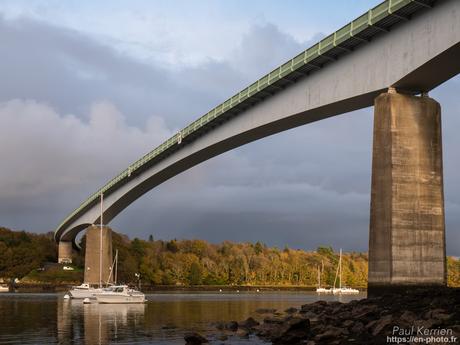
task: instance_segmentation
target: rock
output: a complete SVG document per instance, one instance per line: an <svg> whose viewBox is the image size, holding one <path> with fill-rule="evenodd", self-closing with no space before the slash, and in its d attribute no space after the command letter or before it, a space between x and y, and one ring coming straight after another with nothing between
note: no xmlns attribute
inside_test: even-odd
<svg viewBox="0 0 460 345"><path fill-rule="evenodd" d="M241 338L248 339L249 337L249 333L248 331L243 329L239 329L237 333L235 334Z"/></svg>
<svg viewBox="0 0 460 345"><path fill-rule="evenodd" d="M226 334L222 334L218 336L218 340L223 341L224 341L228 340L228 336Z"/></svg>
<svg viewBox="0 0 460 345"><path fill-rule="evenodd" d="M302 340L306 340L310 333L310 323L308 319L300 318L292 318L278 331L280 332L269 339L275 344L298 344Z"/></svg>
<svg viewBox="0 0 460 345"><path fill-rule="evenodd" d="M250 317L244 321L239 323L239 327L245 329L249 330L255 328L253 327L257 326L261 324L253 318L251 317Z"/></svg>
<svg viewBox="0 0 460 345"><path fill-rule="evenodd" d="M391 324L392 324L393 318L393 316L391 315L386 315L376 322L372 332L372 335L375 336L381 333L385 328Z"/></svg>
<svg viewBox="0 0 460 345"><path fill-rule="evenodd" d="M264 322L264 324L281 324L285 321L287 321L283 318L279 317L267 317L263 320Z"/></svg>
<svg viewBox="0 0 460 345"><path fill-rule="evenodd" d="M231 321L225 324L225 329L230 331L234 332L238 330L238 322L234 321Z"/></svg>
<svg viewBox="0 0 460 345"><path fill-rule="evenodd" d="M278 310L275 309L265 308L259 308L258 310L257 308L255 312L259 314L265 314L274 313Z"/></svg>
<svg viewBox="0 0 460 345"><path fill-rule="evenodd" d="M316 341L323 342L327 340L334 340L347 333L344 329L337 327L328 327L326 331L323 333L316 335L314 339Z"/></svg>
<svg viewBox="0 0 460 345"><path fill-rule="evenodd" d="M354 321L352 320L346 320L342 323L343 327L344 327L348 328L354 324Z"/></svg>
<svg viewBox="0 0 460 345"><path fill-rule="evenodd" d="M224 322L214 322L216 323L212 323L212 327L213 325L216 329L221 330L225 330L225 327L226 323Z"/></svg>
<svg viewBox="0 0 460 345"><path fill-rule="evenodd" d="M417 321L417 315L414 313L408 310L407 310L403 312L403 313L399 318L399 320L409 325L411 325L416 319Z"/></svg>
<svg viewBox="0 0 460 345"><path fill-rule="evenodd" d="M355 334L360 334L364 331L364 327L365 328L363 323L359 321L357 321L351 329L351 332Z"/></svg>
<svg viewBox="0 0 460 345"><path fill-rule="evenodd" d="M293 307L289 308L284 311L289 314L293 314L297 312L298 310L297 308Z"/></svg>
<svg viewBox="0 0 460 345"><path fill-rule="evenodd" d="M204 337L198 333L194 332L189 333L185 334L184 339L186 341L186 345L200 345L204 343L208 343L208 340Z"/></svg>
<svg viewBox="0 0 460 345"><path fill-rule="evenodd" d="M433 309L435 310L431 310L425 313L424 317L427 319L433 319L441 321L445 321L450 319L452 317L446 310L442 309Z"/></svg>
<svg viewBox="0 0 460 345"><path fill-rule="evenodd" d="M317 314L311 311L307 311L307 312L302 313L302 316L309 319L317 319Z"/></svg>

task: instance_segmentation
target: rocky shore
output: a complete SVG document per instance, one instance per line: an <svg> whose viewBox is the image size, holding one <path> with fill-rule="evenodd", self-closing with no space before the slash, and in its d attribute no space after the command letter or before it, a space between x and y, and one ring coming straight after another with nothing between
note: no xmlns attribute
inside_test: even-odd
<svg viewBox="0 0 460 345"><path fill-rule="evenodd" d="M353 301L348 303L318 301L314 303L302 305L300 309L290 308L282 312L266 309L257 311L259 316L239 322L235 321L215 324L219 334L216 339L224 341L229 337L237 336L246 338L253 335L276 345L287 344L303 344L310 345L331 344L417 344L421 343L438 344L460 344L460 289L418 289L413 291ZM202 336L197 334L188 334L185 338L187 344L202 344L208 340Z"/></svg>

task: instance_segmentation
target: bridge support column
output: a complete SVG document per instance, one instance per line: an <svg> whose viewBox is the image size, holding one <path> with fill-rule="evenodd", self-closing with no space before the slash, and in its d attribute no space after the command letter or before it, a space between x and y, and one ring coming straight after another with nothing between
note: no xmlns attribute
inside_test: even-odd
<svg viewBox="0 0 460 345"><path fill-rule="evenodd" d="M72 263L72 242L70 241L60 241L58 245L58 263Z"/></svg>
<svg viewBox="0 0 460 345"><path fill-rule="evenodd" d="M369 251L369 275L368 286L370 295L380 294L382 290L396 290L408 288L412 286L446 286L445 224L444 217L442 150L440 106L436 101L426 96L418 97L389 92L375 98L371 204Z"/></svg>
<svg viewBox="0 0 460 345"><path fill-rule="evenodd" d="M110 274L112 262L112 230L108 227L104 226L102 227L93 225L88 228L86 232L85 270L84 277L84 282L96 285L101 282L106 285ZM113 274L110 280L110 282L113 282ZM102 271L99 270L102 266Z"/></svg>

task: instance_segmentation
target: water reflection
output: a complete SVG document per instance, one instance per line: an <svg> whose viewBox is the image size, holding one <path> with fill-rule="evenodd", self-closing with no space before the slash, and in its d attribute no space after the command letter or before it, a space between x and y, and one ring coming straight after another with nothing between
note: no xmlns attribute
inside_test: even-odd
<svg viewBox="0 0 460 345"><path fill-rule="evenodd" d="M1 294L0 299L0 344L33 344L92 345L121 343L126 344L184 344L183 335L188 331L196 331L204 334L212 340L210 344L222 344L218 339L218 332L212 324L217 321L243 320L250 316L260 319L263 317L255 311L260 308L276 309L282 311L289 307L296 307L322 299L329 300L340 300L344 302L365 297L364 294L349 296L334 296L330 295L318 296L314 293L308 292L215 293L157 293L147 296L148 302L144 304L130 305L92 304L86 305L77 300L64 300L62 294ZM244 345L261 343L254 338L246 339L235 337L225 342L234 345L240 344Z"/></svg>
<svg viewBox="0 0 460 345"><path fill-rule="evenodd" d="M142 304L83 304L82 301L74 300L58 300L57 312L58 340L60 344L66 344L77 343L102 345L109 344L113 342L124 341L132 342L136 337L138 330L143 328L144 324L144 317L146 305Z"/></svg>

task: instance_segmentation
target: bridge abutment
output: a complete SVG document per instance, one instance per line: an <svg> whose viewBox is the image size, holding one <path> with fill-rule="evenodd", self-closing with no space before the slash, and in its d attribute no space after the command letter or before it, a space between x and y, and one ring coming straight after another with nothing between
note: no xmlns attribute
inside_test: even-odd
<svg viewBox="0 0 460 345"><path fill-rule="evenodd" d="M374 120L374 131L369 249L369 295L380 293L380 290L392 290L417 286L446 286L445 230L443 184L441 117L440 104L427 96L419 97L391 92L380 95L375 99Z"/></svg>
<svg viewBox="0 0 460 345"><path fill-rule="evenodd" d="M58 263L72 263L72 242L70 241L60 241L58 245Z"/></svg>
<svg viewBox="0 0 460 345"><path fill-rule="evenodd" d="M108 227L104 226L102 227L94 225L89 227L86 232L85 270L84 275L84 282L95 285L100 283L100 280L104 285L109 279L112 262L112 230ZM113 275L112 275L109 282L113 282Z"/></svg>

